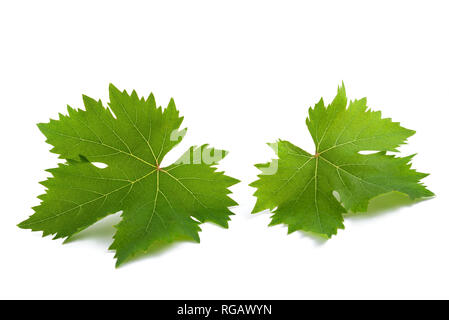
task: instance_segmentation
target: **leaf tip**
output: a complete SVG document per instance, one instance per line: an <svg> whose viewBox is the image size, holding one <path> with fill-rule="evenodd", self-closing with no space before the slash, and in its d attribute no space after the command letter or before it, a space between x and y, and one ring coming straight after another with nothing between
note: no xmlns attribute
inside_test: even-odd
<svg viewBox="0 0 449 320"><path fill-rule="evenodd" d="M108 86L109 91L110 99L112 95L116 94L120 94L121 92L114 84L110 83L109 84L109 88ZM125 90L124 92L126 92Z"/></svg>

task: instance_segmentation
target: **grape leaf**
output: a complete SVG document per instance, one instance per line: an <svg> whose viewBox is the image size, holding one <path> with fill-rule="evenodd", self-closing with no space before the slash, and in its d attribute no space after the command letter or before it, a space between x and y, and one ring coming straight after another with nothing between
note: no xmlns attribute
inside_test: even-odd
<svg viewBox="0 0 449 320"><path fill-rule="evenodd" d="M330 238L339 228L344 229L343 214L349 212L365 212L370 199L384 193L396 191L406 194L412 199L433 196L432 192L426 189L420 181L426 174L417 172L411 168L410 161L414 155L400 158L386 153L388 151L393 152L416 132L404 128L390 119L382 119L379 111L375 112L367 109L366 98L349 102L348 108L345 89L343 84L332 103L326 107L322 98L313 109L309 107L309 116L306 123L316 148L315 154L311 154L287 141L282 140L269 144L274 150L278 157L270 162L256 165L262 172L250 186L257 188L254 194L257 198L253 214L267 209L273 212L270 225L287 224L289 233L299 230L316 233Z"/></svg>
<svg viewBox="0 0 449 320"><path fill-rule="evenodd" d="M103 106L101 102L83 95L85 110L68 108L68 116L59 114L59 119L37 125L47 138L47 142L55 147L51 151L68 161L49 171L54 176L41 183L47 188L46 193L40 196L41 204L34 208L35 213L19 225L19 227L43 232L43 236L54 234L56 238L70 237L112 213L123 211L121 222L117 225L113 243L110 248L116 252L117 266L136 255L175 241L188 239L199 242L199 224L208 221L227 228L232 212L227 208L236 204L229 196L228 188L239 181L216 171L214 166L226 155L226 151L210 148L206 145L189 148L181 158L173 164L166 167L159 166L165 155L182 140L186 130L178 130L183 120L171 99L166 109L157 108L153 94L146 99L140 98L134 90L130 95L125 91L121 92L111 84L109 88L110 101L109 108ZM102 168L95 163L102 163L108 166Z"/></svg>

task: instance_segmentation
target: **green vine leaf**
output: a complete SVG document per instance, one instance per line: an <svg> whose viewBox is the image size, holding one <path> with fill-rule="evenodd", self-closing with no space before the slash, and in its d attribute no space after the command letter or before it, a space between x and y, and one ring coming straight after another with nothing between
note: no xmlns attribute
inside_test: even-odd
<svg viewBox="0 0 449 320"><path fill-rule="evenodd" d="M345 89L342 85L331 104L326 107L322 98L314 107L309 109L309 116L306 123L316 148L315 153L311 154L287 141L281 140L270 145L279 158L268 163L256 165L262 172L251 186L258 189L254 194L257 198L253 214L267 209L274 213L270 225L287 224L289 233L300 230L316 233L328 237L337 233L337 229L343 229L343 215L349 211L356 212L366 212L370 198L393 191L397 191L408 195L412 199L434 196L420 181L428 175L411 169L410 162L413 156L399 157L387 154L387 152L398 152L397 148L416 132L404 128L390 119L381 119L381 112L368 110L365 99L351 101L348 106ZM375 151L368 154L362 151Z"/></svg>
<svg viewBox="0 0 449 320"><path fill-rule="evenodd" d="M41 183L47 188L46 193L40 196L41 204L34 208L35 213L26 220L19 224L20 228L42 231L44 236L54 234L55 238L68 238L107 216L122 210L122 219L118 226L110 249L116 251L117 266L137 255L162 245L179 240L192 240L199 242L200 223L211 222L227 228L232 212L227 208L237 204L228 196L230 187L239 181L216 171L215 165L226 155L226 151L210 148L206 145L189 148L181 158L171 165L162 168L161 163L165 155L181 141L187 130L179 130L182 120L172 99L166 109L158 108L152 93L147 99L139 98L134 90L130 95L110 84L109 91L110 98L109 109L100 102L83 95L85 110L68 108L68 116L60 115L58 119L37 126L47 138L47 142L55 147L51 150L67 162L49 170L53 177ZM96 162L106 164L106 168L100 168Z"/></svg>

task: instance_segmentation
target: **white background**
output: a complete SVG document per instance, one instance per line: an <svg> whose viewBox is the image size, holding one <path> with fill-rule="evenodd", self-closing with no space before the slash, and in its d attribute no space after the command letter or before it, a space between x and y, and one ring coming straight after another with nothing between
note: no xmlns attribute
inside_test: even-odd
<svg viewBox="0 0 449 320"><path fill-rule="evenodd" d="M447 134L449 86L449 6L447 1L146 1L16 1L1 1L0 10L1 181L0 244L0 298L177 298L181 299L246 298L449 298ZM157 103L165 107L173 96L189 130L185 140L165 160L173 160L190 145L206 143L231 151L219 167L243 182L233 188L233 198L239 202L228 230L208 224L202 226L201 244L180 243L154 256L147 256L114 269L113 252L107 250L119 216L113 215L79 234L69 244L17 228L16 224L28 217L44 189L38 182L49 176L44 170L55 166L58 160L35 125L65 111L65 104L80 108L82 93L106 101L109 81L121 89L135 90L141 95L155 94ZM311 152L314 146L305 125L307 109L323 96L327 104L333 98L341 81L345 82L349 99L368 97L368 105L417 132L401 150L405 154L417 153L413 167L432 174L424 181L437 196L433 199L413 204L404 197L390 196L375 200L367 214L346 217L346 229L327 242L298 232L288 235L285 226L268 227L270 214L249 215L256 200L252 195L255 190L247 185L259 174L252 164L267 161L274 155L266 143L282 137Z"/></svg>

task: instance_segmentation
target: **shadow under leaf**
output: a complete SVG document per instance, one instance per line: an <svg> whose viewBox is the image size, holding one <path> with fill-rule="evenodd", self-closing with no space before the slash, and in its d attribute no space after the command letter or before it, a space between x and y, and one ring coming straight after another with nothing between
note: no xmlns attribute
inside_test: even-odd
<svg viewBox="0 0 449 320"><path fill-rule="evenodd" d="M351 212L344 214L344 218L350 220L360 220L373 218L384 214L389 213L401 207L407 207L430 199L432 198L426 198L412 199L407 195L400 192L395 191L380 195L370 200L367 212ZM303 231L301 233L302 235L311 239L318 245L322 245L326 243L330 238L317 234ZM343 230L337 230L340 232Z"/></svg>
<svg viewBox="0 0 449 320"><path fill-rule="evenodd" d="M121 211L114 214L108 216L95 223L95 224L68 238L64 242L64 244L73 243L71 242L82 240L91 239L103 245L109 246L113 240L113 235L115 234L116 230L115 226L121 221Z"/></svg>
<svg viewBox="0 0 449 320"><path fill-rule="evenodd" d="M108 248L113 241L113 236L117 230L116 227L120 222L122 218L121 216L122 212L121 211L108 216L100 220L93 225L65 240L63 244L69 244L76 241L85 240L94 241ZM130 264L136 261L142 260L144 259L157 257L166 252L170 248L174 247L182 242L198 243L187 237L178 237L169 242L163 241L154 242L145 252L140 252L124 261L120 266Z"/></svg>
<svg viewBox="0 0 449 320"><path fill-rule="evenodd" d="M129 265L137 262L143 260L149 259L156 258L166 253L168 249L172 249L184 243L199 243L187 237L178 237L168 242L166 241L160 241L152 243L151 246L144 251L140 252L135 255L130 257L125 260L117 267L120 268L125 265Z"/></svg>
<svg viewBox="0 0 449 320"><path fill-rule="evenodd" d="M429 199L430 198L411 199L408 195L398 192L394 191L384 194L380 195L370 200L367 212L350 212L345 215L345 218L356 219L362 219L366 218L375 217L395 210L401 207L406 207L411 206L415 204Z"/></svg>

